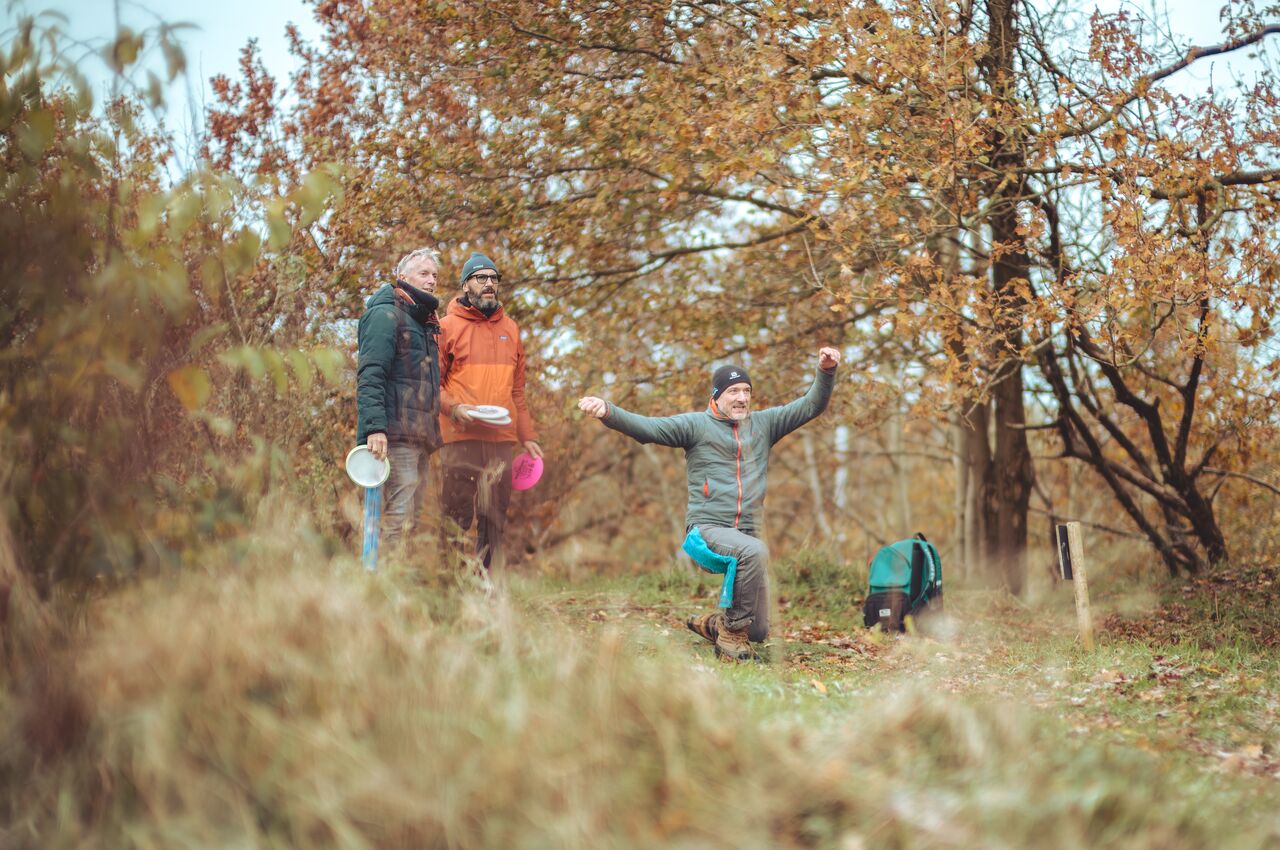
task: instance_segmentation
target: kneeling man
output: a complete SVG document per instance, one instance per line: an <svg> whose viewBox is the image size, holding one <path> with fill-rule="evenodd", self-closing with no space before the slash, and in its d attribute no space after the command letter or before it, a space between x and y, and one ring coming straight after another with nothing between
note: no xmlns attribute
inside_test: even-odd
<svg viewBox="0 0 1280 850"><path fill-rule="evenodd" d="M828 405L840 356L838 349L823 347L818 353L818 372L807 394L785 405L751 412L752 386L746 370L736 366L722 366L714 371L709 404L705 411L664 417L648 417L632 413L595 396L580 398L579 409L637 441L685 449L688 495L685 549L704 566L727 575L722 605L727 611L691 617L686 626L714 644L718 655L742 662L753 657L749 641L762 642L768 637L768 552L760 538L770 449L783 437L821 414Z"/></svg>

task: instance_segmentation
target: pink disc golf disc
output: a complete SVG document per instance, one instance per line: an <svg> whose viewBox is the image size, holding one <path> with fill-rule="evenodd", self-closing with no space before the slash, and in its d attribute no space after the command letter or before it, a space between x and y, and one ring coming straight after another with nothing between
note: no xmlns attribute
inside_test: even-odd
<svg viewBox="0 0 1280 850"><path fill-rule="evenodd" d="M514 490L526 490L531 488L539 481L544 467L543 460L526 453L522 453L514 458L512 462L512 486Z"/></svg>

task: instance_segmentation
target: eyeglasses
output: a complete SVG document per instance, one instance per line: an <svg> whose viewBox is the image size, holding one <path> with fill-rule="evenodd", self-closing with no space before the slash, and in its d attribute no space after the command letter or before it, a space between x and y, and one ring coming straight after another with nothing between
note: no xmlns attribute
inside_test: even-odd
<svg viewBox="0 0 1280 850"><path fill-rule="evenodd" d="M501 280L501 276L497 274L473 274L467 279L483 284L498 284Z"/></svg>

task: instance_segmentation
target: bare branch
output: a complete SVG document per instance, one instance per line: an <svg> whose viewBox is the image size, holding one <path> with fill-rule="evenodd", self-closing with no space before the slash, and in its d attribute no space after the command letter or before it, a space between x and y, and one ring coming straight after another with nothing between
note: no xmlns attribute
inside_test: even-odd
<svg viewBox="0 0 1280 850"><path fill-rule="evenodd" d="M1222 476L1242 479L1268 490L1280 496L1280 488L1252 475L1245 473L1227 470L1211 467L1203 467L1203 472Z"/></svg>
<svg viewBox="0 0 1280 850"><path fill-rule="evenodd" d="M1047 516L1056 521L1073 521L1078 522L1082 525L1120 537L1143 540L1147 539L1144 535L1134 532L1120 530L1102 524L1080 519L1069 520L1068 518L1051 511L1029 506L1028 511Z"/></svg>
<svg viewBox="0 0 1280 850"><path fill-rule="evenodd" d="M684 64L678 60L644 48L627 47L616 44L570 43L550 35L523 28L511 21L511 26L513 31L523 35L576 49L587 50L601 50L614 53L625 54L644 55L663 63L679 66Z"/></svg>
<svg viewBox="0 0 1280 850"><path fill-rule="evenodd" d="M1204 364L1203 350L1197 349L1186 384L1180 389L1183 400L1183 413L1179 423L1175 441L1174 464L1176 469L1181 470L1185 467L1187 449L1193 422L1199 384ZM1208 298L1201 301L1199 321L1200 327L1199 335L1201 342L1206 334L1210 311L1210 304Z"/></svg>
<svg viewBox="0 0 1280 850"><path fill-rule="evenodd" d="M567 277L558 277L538 278L541 283L551 284L593 278L598 278L632 274L649 270L650 265L655 268L676 257L724 249L735 249L753 247L802 232L808 228L807 223L802 223L779 231L770 231L752 239L720 242L696 246L683 246L649 254L645 260L634 265L610 269L594 270Z"/></svg>
<svg viewBox="0 0 1280 850"><path fill-rule="evenodd" d="M1101 116L1083 127L1064 135L1065 139L1090 134L1111 121L1125 108L1136 100L1145 95L1152 85L1184 69L1200 59L1235 51L1256 43L1268 35L1280 33L1280 24L1273 24L1235 40L1214 46L1190 49L1184 57L1171 65L1136 79L1131 93L1120 102L1114 105Z"/></svg>

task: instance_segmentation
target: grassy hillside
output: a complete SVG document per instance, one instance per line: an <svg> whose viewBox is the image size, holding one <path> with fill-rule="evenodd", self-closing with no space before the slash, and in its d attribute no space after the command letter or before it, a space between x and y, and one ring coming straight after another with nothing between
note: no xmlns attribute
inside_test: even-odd
<svg viewBox="0 0 1280 850"><path fill-rule="evenodd" d="M330 560L298 533L270 526L245 547L210 554L205 570L154 578L107 594L87 607L69 649L32 674L5 683L0 754L2 847L627 848L713 846L871 848L1256 848L1280 837L1276 665L1272 656L1273 572L1245 571L1171 591L1149 611L1104 618L1097 652L1086 655L1074 644L1068 591L1050 593L1032 607L989 593L951 588L949 621L938 637L877 638L854 625L860 576L810 553L777 565L777 635L763 664L727 666L682 626L683 617L712 603L712 581L677 570L578 583L515 577L496 601L434 566L365 575L353 559ZM1120 595L1099 581L1099 596Z"/></svg>

